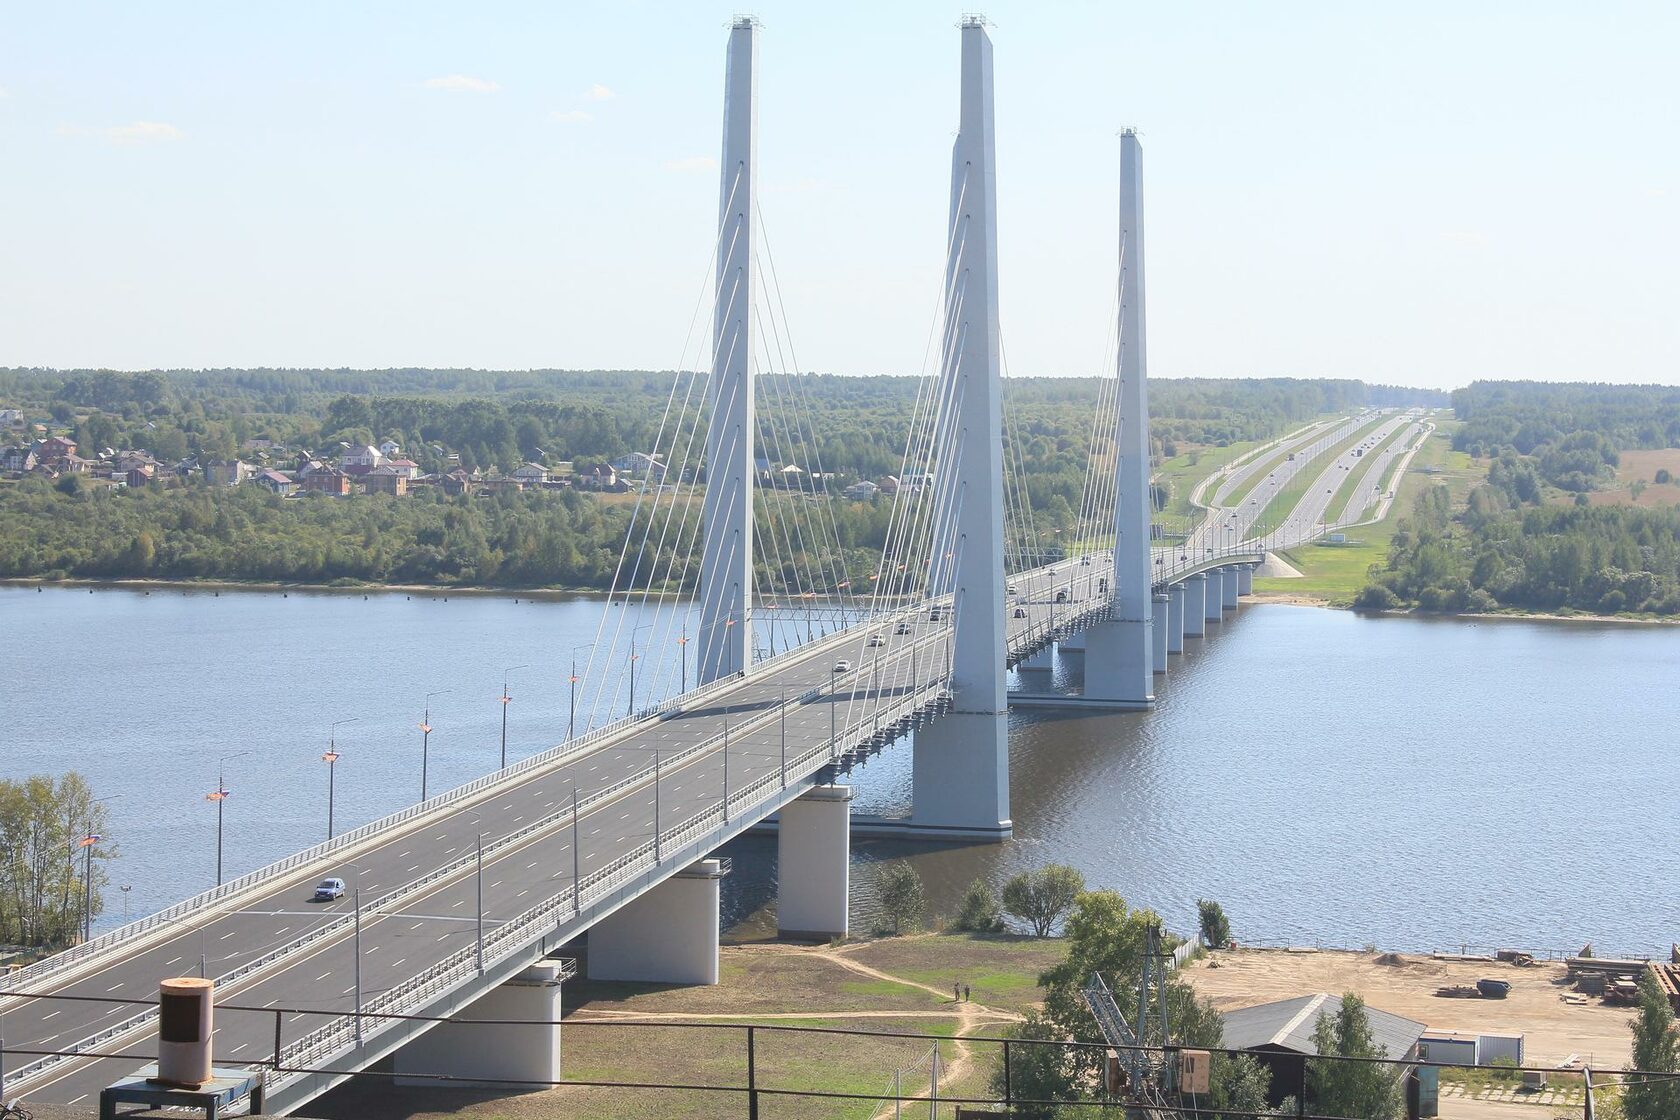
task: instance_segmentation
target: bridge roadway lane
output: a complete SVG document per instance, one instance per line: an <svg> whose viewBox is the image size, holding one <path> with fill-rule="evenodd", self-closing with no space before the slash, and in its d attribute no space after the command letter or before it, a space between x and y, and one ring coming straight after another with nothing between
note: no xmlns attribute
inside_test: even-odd
<svg viewBox="0 0 1680 1120"><path fill-rule="evenodd" d="M1336 492L1352 471L1356 470L1364 458L1355 452L1363 449L1367 453L1396 429L1417 425L1421 419L1421 412L1414 410L1395 416L1325 465L1282 524L1282 540L1304 541L1316 535L1317 526L1325 519L1328 508Z"/></svg>
<svg viewBox="0 0 1680 1120"><path fill-rule="evenodd" d="M1266 446L1249 461L1231 472L1220 484L1207 504L1211 507L1222 507L1227 496L1280 454L1287 451L1298 450L1324 435L1334 427L1348 421L1351 417L1344 417L1339 419L1315 422L1293 434Z"/></svg>
<svg viewBox="0 0 1680 1120"><path fill-rule="evenodd" d="M789 704L786 729L791 753L828 740L830 724L868 728L874 710L866 697L875 684L903 689L913 668L923 674L950 626L948 609L938 624L919 614L910 640L892 633L896 620L852 628L792 652L693 710L632 728L626 741L608 743L572 763L512 779L471 804L413 823L352 859L326 859L230 912L220 912L121 959L57 988L61 994L152 1000L162 977L197 973L201 953L214 977L280 946L353 909L353 896L317 906L308 901L315 882L335 874L367 899L398 887L473 851L481 834L486 845L569 805L574 788L580 797L650 767L655 747L661 756L721 735L727 718L733 726L778 708L780 697L830 685L838 657L850 658L855 670L839 677L853 688L834 703ZM402 902L400 912L368 915L361 928L363 1002L473 942L476 926L476 882L470 868ZM296 951L271 967L220 991L221 1001L252 1007L298 1006L339 1014L355 1009L353 938L347 931ZM565 822L484 860L484 909L487 926L564 892L572 883L571 828ZM5 1038L13 1051L68 1046L143 1009L131 1006L35 999L5 1008ZM652 839L655 792L649 777L615 798L580 814L580 869L585 876ZM723 751L715 747L686 764L663 770L659 784L659 820L666 830L719 802L723 786ZM78 1104L135 1067L136 1060L112 1058L67 1062L27 1086L30 1099ZM218 1011L217 1060L232 1064L266 1060L274 1041L272 1013ZM1090 588L1106 566L1073 562L1013 577L1020 598L1034 602L1027 620L1005 616L1013 635L1042 620L1054 587ZM740 788L780 766L780 728L773 718L765 727L731 738L728 765L730 787ZM291 1040L328 1021L321 1015L287 1015L282 1034ZM149 1028L120 1046L122 1053L152 1054L155 1037ZM872 634L880 634L885 646L868 646ZM34 1058L14 1055L11 1068Z"/></svg>

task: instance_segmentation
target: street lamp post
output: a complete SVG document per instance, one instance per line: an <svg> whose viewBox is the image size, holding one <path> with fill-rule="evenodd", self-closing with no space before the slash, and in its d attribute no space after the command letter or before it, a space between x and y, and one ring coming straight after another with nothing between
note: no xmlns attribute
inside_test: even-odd
<svg viewBox="0 0 1680 1120"><path fill-rule="evenodd" d="M573 647L569 680L569 711L567 740L571 740L575 735L576 690L579 679L577 671L577 655L580 649L593 649L594 643L584 643Z"/></svg>
<svg viewBox="0 0 1680 1120"><path fill-rule="evenodd" d="M247 755L252 752L242 751L221 756L218 762L218 783L215 791L206 795L206 799L216 803L217 813L216 848L216 882L219 887L223 881L223 821L224 803L230 793L226 786L223 768L226 760Z"/></svg>
<svg viewBox="0 0 1680 1120"><path fill-rule="evenodd" d="M504 689L500 699L502 707L501 730L501 750L500 769L505 769L507 764L507 709L511 699L508 688L508 675L513 671L527 667L525 664L504 669Z"/></svg>
<svg viewBox="0 0 1680 1120"><path fill-rule="evenodd" d="M327 833L327 840L333 839L334 829L335 778L336 763L342 755L336 750L336 727L358 721L359 717L353 717L336 721L331 725L329 736L329 750L322 755L321 759L329 764L329 787Z"/></svg>
<svg viewBox="0 0 1680 1120"><path fill-rule="evenodd" d="M124 908L124 922L127 923L129 919L129 893L132 889L132 885L126 884L119 887L122 893Z"/></svg>
<svg viewBox="0 0 1680 1120"><path fill-rule="evenodd" d="M452 689L445 689L426 693L424 713L422 722L419 726L423 733L422 770L422 783L421 802L427 801L428 793L429 741L429 734L433 728L430 723L429 704L431 698L452 692Z"/></svg>
<svg viewBox="0 0 1680 1120"><path fill-rule="evenodd" d="M634 627L630 641L629 658L629 702L627 712L627 717L633 717L635 712L636 672L636 664L639 658L636 648L636 636L642 629L650 629L653 624L647 623Z"/></svg>
<svg viewBox="0 0 1680 1120"><path fill-rule="evenodd" d="M84 942L90 939L91 929L91 901L92 887L91 862L94 846L103 840L103 835L92 832L92 805L120 798L121 794L114 794L95 799L89 802L89 826L87 832L78 844L84 855L84 889L83 938Z"/></svg>
<svg viewBox="0 0 1680 1120"><path fill-rule="evenodd" d="M682 622L681 633L677 641L679 646L679 660L681 664L681 694L686 694L687 690L687 666L686 647L688 640L686 633L686 616Z"/></svg>

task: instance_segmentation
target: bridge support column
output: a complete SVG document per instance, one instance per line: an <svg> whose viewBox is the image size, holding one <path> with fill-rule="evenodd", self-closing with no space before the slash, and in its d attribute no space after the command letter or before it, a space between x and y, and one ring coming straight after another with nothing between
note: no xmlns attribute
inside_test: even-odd
<svg viewBox="0 0 1680 1120"><path fill-rule="evenodd" d="M1220 569L1214 569L1205 573L1204 621L1208 623L1218 623L1222 621L1223 601L1223 578Z"/></svg>
<svg viewBox="0 0 1680 1120"><path fill-rule="evenodd" d="M1223 595L1222 604L1224 610L1234 610L1238 608L1240 574L1247 571L1246 566L1233 566L1221 570Z"/></svg>
<svg viewBox="0 0 1680 1120"><path fill-rule="evenodd" d="M553 962L539 962L461 1010L460 1020L511 1020L517 1022L477 1025L466 1022L443 1022L403 1046L393 1057L393 1070L398 1084L434 1086L457 1084L477 1088L487 1087L479 1078L517 1088L530 1088L517 1083L561 1079L561 967ZM439 1082L433 1079L439 1076L475 1079L469 1082Z"/></svg>
<svg viewBox="0 0 1680 1120"><path fill-rule="evenodd" d="M952 157L941 396L954 409L953 444L961 470L952 472L936 520L949 535L934 546L929 588L954 597L949 712L914 734L912 830L932 835L1001 840L1012 832L1009 816L1005 601L1002 392L998 302L992 49L983 20L968 16L962 21L960 123Z"/></svg>
<svg viewBox="0 0 1680 1120"><path fill-rule="evenodd" d="M719 884L724 871L718 859L705 859L676 874L595 924L588 934L588 977L593 980L641 981L714 986L719 978L718 954L720 921Z"/></svg>
<svg viewBox="0 0 1680 1120"><path fill-rule="evenodd" d="M1165 594L1155 594L1152 599L1153 628L1152 633L1153 646L1152 671L1156 674L1165 674L1167 670L1167 659L1169 651L1168 629L1169 625L1170 597Z"/></svg>
<svg viewBox="0 0 1680 1120"><path fill-rule="evenodd" d="M1186 591L1183 583L1170 586L1168 593L1167 650L1173 654L1182 654L1184 649L1186 606Z"/></svg>
<svg viewBox="0 0 1680 1120"><path fill-rule="evenodd" d="M1183 619L1183 631L1186 638L1200 638L1206 635L1206 608L1208 584L1206 576L1202 574L1196 574L1185 579L1179 586L1183 586L1185 593Z"/></svg>
<svg viewBox="0 0 1680 1120"><path fill-rule="evenodd" d="M1081 631L1057 641L1058 652L1083 654L1087 652L1088 644L1088 631Z"/></svg>
<svg viewBox="0 0 1680 1120"><path fill-rule="evenodd" d="M1146 707L1154 702L1152 663L1152 619L1144 620L1110 620L1093 625L1086 633L1088 648L1084 669L1083 700L1092 704L1133 708Z"/></svg>
<svg viewBox="0 0 1680 1120"><path fill-rule="evenodd" d="M851 787L831 785L817 787L781 808L778 817L778 885L777 923L780 936L824 939L847 936L849 932L849 856Z"/></svg>
<svg viewBox="0 0 1680 1120"><path fill-rule="evenodd" d="M1255 564L1243 564L1238 569L1238 595L1245 596L1252 594L1252 583Z"/></svg>

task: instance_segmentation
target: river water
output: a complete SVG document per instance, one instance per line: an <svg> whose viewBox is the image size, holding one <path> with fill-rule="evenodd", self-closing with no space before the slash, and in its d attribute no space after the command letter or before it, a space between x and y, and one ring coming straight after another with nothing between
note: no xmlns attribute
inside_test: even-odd
<svg viewBox="0 0 1680 1120"><path fill-rule="evenodd" d="M922 872L934 911L949 912L974 877L993 881L1046 861L1073 863L1088 880L1162 912L1174 929L1193 929L1197 897L1221 900L1239 939L1410 948L1507 945L1570 950L1591 939L1602 952L1662 952L1680 933L1680 802L1674 795L1680 706L1680 632L1668 627L1361 617L1344 611L1248 605L1174 663L1153 712L1078 716L1019 712L1012 717L1013 843L982 846L855 842L854 924L869 927L871 864L908 855ZM325 837L328 725L340 718L334 812L341 832L418 798L423 696L434 689L429 784L433 794L495 767L500 752L502 669L513 666L507 740L510 761L540 751L565 737L572 647L594 639L600 600L413 594L260 593L0 588L0 777L80 769L109 802L114 859L103 927L166 905L214 883L217 762L226 760L225 874L231 877ZM749 838L735 843L725 911L746 937L770 924L775 841ZM907 813L911 751L901 743L852 774L859 812Z"/></svg>

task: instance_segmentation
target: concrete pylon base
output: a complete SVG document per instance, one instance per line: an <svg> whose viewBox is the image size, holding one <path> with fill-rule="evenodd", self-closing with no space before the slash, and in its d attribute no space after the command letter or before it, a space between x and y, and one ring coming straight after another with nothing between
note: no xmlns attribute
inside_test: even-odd
<svg viewBox="0 0 1680 1120"><path fill-rule="evenodd" d="M1245 566L1235 566L1222 570L1222 608L1227 611L1236 610L1238 606L1240 579L1241 574L1247 570Z"/></svg>
<svg viewBox="0 0 1680 1120"><path fill-rule="evenodd" d="M1205 573L1204 622L1209 623L1222 623L1223 605L1223 590L1224 578L1221 569L1214 569Z"/></svg>
<svg viewBox="0 0 1680 1120"><path fill-rule="evenodd" d="M1112 620L1099 623L1086 630L1088 652L1085 666L1083 696L1087 702L1121 702L1131 705L1151 703L1154 699L1152 666L1153 630L1152 619L1137 620Z"/></svg>
<svg viewBox="0 0 1680 1120"><path fill-rule="evenodd" d="M1086 631L1081 631L1059 640L1057 646L1059 652L1084 654L1087 650L1088 643Z"/></svg>
<svg viewBox="0 0 1680 1120"><path fill-rule="evenodd" d="M588 975L589 979L713 985L719 981L718 951L720 922L719 883L724 872L718 859L705 859L678 873L596 923L588 933Z"/></svg>
<svg viewBox="0 0 1680 1120"><path fill-rule="evenodd" d="M1176 584L1169 588L1168 597L1167 648L1169 653L1182 654L1184 647L1186 609L1186 593L1183 584Z"/></svg>
<svg viewBox="0 0 1680 1120"><path fill-rule="evenodd" d="M1151 667L1154 674L1163 674L1167 672L1169 614L1170 596L1157 594L1152 598L1152 652Z"/></svg>
<svg viewBox="0 0 1680 1120"><path fill-rule="evenodd" d="M849 859L851 786L819 786L781 808L778 817L778 890L777 913L778 933L784 937L824 939L849 935Z"/></svg>
<svg viewBox="0 0 1680 1120"><path fill-rule="evenodd" d="M1183 634L1184 638L1203 638L1206 633L1206 608L1208 581L1204 575L1197 574L1186 579L1178 586L1184 587Z"/></svg>
<svg viewBox="0 0 1680 1120"><path fill-rule="evenodd" d="M459 1014L461 1020L513 1020L517 1022L477 1025L470 1022L443 1022L396 1050L392 1063L397 1085L530 1088L529 1082L558 1081L561 1077L561 971L559 965L541 961L472 1003ZM437 1082L439 1076L472 1080Z"/></svg>
<svg viewBox="0 0 1680 1120"><path fill-rule="evenodd" d="M1251 595L1253 590L1252 583L1255 565L1245 564L1238 567L1238 592L1240 596Z"/></svg>
<svg viewBox="0 0 1680 1120"><path fill-rule="evenodd" d="M919 835L977 839L1004 839L1013 833L1009 812L1007 713L975 713L949 712L915 733L913 748L913 809L909 824Z"/></svg>

